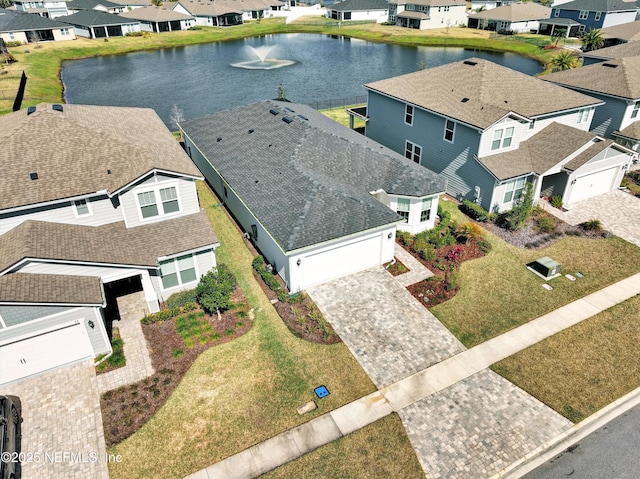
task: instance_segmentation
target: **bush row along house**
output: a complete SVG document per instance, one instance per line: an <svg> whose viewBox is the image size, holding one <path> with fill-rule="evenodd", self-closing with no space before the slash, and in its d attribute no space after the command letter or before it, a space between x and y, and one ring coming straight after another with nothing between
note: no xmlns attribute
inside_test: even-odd
<svg viewBox="0 0 640 479"><path fill-rule="evenodd" d="M150 109L41 104L0 117L0 136L3 145L0 156L3 174L0 180L0 311L0 384L5 383L74 361L109 353L111 349L109 338L112 322L119 318L118 301L126 294L138 312L158 311L160 303L174 292L195 287L200 277L216 265L214 250L219 244L204 211L200 210L195 184L202 176L156 114Z"/></svg>

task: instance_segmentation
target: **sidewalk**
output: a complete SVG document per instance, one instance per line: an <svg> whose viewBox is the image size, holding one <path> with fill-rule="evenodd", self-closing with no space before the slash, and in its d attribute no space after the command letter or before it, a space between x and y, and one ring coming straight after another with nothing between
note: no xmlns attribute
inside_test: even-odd
<svg viewBox="0 0 640 479"><path fill-rule="evenodd" d="M484 370L493 364L640 293L640 273L573 302L519 327L387 386L375 392L256 445L187 477L191 479L240 478L254 478L336 439L368 425L393 412L398 412ZM508 466L503 468L504 474L512 468Z"/></svg>

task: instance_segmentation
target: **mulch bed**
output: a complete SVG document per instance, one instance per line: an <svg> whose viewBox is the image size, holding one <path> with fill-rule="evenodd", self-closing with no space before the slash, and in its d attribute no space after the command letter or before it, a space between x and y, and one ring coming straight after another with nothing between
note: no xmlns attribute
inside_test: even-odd
<svg viewBox="0 0 640 479"><path fill-rule="evenodd" d="M101 398L101 405L106 443L108 447L118 443L130 436L138 430L157 412L174 390L197 357L204 351L214 346L228 342L241 336L251 329L254 320L251 312L242 317L238 314L239 309L224 311L219 321L216 315L206 317L214 330L220 337L216 341L203 344L196 342L192 348L188 348L176 330L175 319L143 325L142 329L146 339L153 366L157 370L155 374L137 383L104 393ZM246 304L244 295L238 287L232 295L231 299L234 304ZM181 355L173 355L178 350L183 351Z"/></svg>
<svg viewBox="0 0 640 479"><path fill-rule="evenodd" d="M394 257L395 261L393 264L390 262L383 264L383 266L393 277L406 273L411 270L398 259Z"/></svg>

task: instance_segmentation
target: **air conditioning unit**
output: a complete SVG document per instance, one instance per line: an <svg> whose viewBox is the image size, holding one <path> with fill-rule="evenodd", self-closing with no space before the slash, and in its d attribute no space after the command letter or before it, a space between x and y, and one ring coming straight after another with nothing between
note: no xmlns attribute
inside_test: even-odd
<svg viewBox="0 0 640 479"><path fill-rule="evenodd" d="M542 278L546 280L552 279L560 276L560 264L554 260L548 257L543 257L538 259L533 262L527 264L528 269Z"/></svg>

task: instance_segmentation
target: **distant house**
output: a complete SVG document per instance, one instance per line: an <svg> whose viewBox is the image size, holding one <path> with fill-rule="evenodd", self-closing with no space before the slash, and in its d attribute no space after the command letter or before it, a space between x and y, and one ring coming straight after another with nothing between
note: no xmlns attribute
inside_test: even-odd
<svg viewBox="0 0 640 479"><path fill-rule="evenodd" d="M152 32L161 32L185 30L196 24L196 19L190 15L162 7L148 6L150 7L143 7L120 14L121 17L139 21L141 24L141 30Z"/></svg>
<svg viewBox="0 0 640 479"><path fill-rule="evenodd" d="M57 41L72 40L76 38L75 31L73 27L63 25L40 15L5 9L0 9L0 37L6 42L20 42L25 44L34 42L45 41Z"/></svg>
<svg viewBox="0 0 640 479"><path fill-rule="evenodd" d="M607 104L596 109L591 125L592 130L601 135L615 138L617 142L638 151L640 142L639 128L640 116L640 83L638 76L640 69L640 56L632 56L593 64L579 68L558 72L541 77L545 80L588 95L601 100Z"/></svg>
<svg viewBox="0 0 640 479"><path fill-rule="evenodd" d="M35 1L13 0L16 10L29 13L37 14L41 16L53 19L62 16L69 14L66 4L67 0L47 0Z"/></svg>
<svg viewBox="0 0 640 479"><path fill-rule="evenodd" d="M195 183L201 175L157 115L150 109L41 104L34 107L0 116L0 163L3 173L0 180L0 293L0 385L72 362L111 352L109 337L113 321L119 318L118 302L124 295L137 312L159 311L159 304L175 292L195 287L200 277L216 265L214 250L218 242L204 211L200 211Z"/></svg>
<svg viewBox="0 0 640 479"><path fill-rule="evenodd" d="M640 56L640 41L623 43L608 47L581 53L583 60L583 66L610 60L638 56Z"/></svg>
<svg viewBox="0 0 640 479"><path fill-rule="evenodd" d="M471 3L470 10L474 12L484 10L488 10L507 5L518 0L472 0Z"/></svg>
<svg viewBox="0 0 640 479"><path fill-rule="evenodd" d="M576 31L578 35L586 31L614 26L626 23L635 22L639 7L637 1L633 0L574 0L568 2L559 4L552 7L552 18L565 18L580 24Z"/></svg>
<svg viewBox="0 0 640 479"><path fill-rule="evenodd" d="M243 12L235 7L221 2L209 2L203 3L192 0L179 0L174 7L174 11L192 16L196 20L196 25L205 26L227 26L243 24Z"/></svg>
<svg viewBox="0 0 640 479"><path fill-rule="evenodd" d="M109 0L113 3L119 4L124 7L124 11L128 11L148 6L152 6L152 0ZM166 4L170 2L164 2L163 4L166 8L170 8Z"/></svg>
<svg viewBox="0 0 640 479"><path fill-rule="evenodd" d="M465 0L391 0L389 3L389 21L394 22L398 26L417 29L428 29L452 27L460 25L466 25L467 21L466 8L467 4Z"/></svg>
<svg viewBox="0 0 640 479"><path fill-rule="evenodd" d="M180 123L188 153L243 229L293 293L313 285L393 260L396 229L417 232L434 227L439 195L444 191L444 181L441 177L326 117L307 106L285 102L267 101Z"/></svg>
<svg viewBox="0 0 640 479"><path fill-rule="evenodd" d="M128 33L138 32L141 31L141 25L139 21L104 12L97 10L82 10L74 14L58 18L57 21L65 23L73 26L78 36L86 37L91 39L124 36Z"/></svg>
<svg viewBox="0 0 640 479"><path fill-rule="evenodd" d="M636 41L640 41L640 20L601 29L602 36L605 38L605 46Z"/></svg>
<svg viewBox="0 0 640 479"><path fill-rule="evenodd" d="M541 21L550 17L551 9L533 2L525 3L512 3L491 9L469 14L468 27L503 32L527 33L532 32L537 33Z"/></svg>
<svg viewBox="0 0 640 479"><path fill-rule="evenodd" d="M542 196L557 194L568 204L609 191L618 186L633 153L589 130L595 109L605 102L481 59L473 58L364 85L368 92L366 135L446 178L448 193L460 199L475 201L491 212L511 209L528 181L533 184L535 202Z"/></svg>
<svg viewBox="0 0 640 479"><path fill-rule="evenodd" d="M125 11L125 6L106 0L67 0L67 7L70 14L85 10L95 10L115 14L121 13Z"/></svg>
<svg viewBox="0 0 640 479"><path fill-rule="evenodd" d="M379 23L386 22L388 18L389 3L385 0L346 0L327 7L327 17L342 21L372 20Z"/></svg>
<svg viewBox="0 0 640 479"><path fill-rule="evenodd" d="M243 13L243 20L247 21L261 18L265 18L270 16L269 12L280 10L287 4L279 0L215 0L215 2L220 2L230 7L235 8Z"/></svg>

